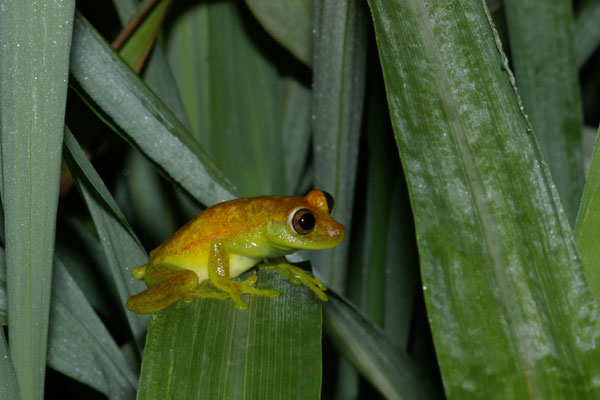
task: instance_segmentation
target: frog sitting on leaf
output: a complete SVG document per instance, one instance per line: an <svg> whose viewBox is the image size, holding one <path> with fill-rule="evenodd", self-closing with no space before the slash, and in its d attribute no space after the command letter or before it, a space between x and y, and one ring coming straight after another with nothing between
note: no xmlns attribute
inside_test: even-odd
<svg viewBox="0 0 600 400"><path fill-rule="evenodd" d="M202 297L223 299L230 298L238 309L248 308L240 296L245 293L270 297L278 297L280 292L255 288L256 274L242 282L232 280L265 259L281 257L301 249L325 249L335 247L343 241L345 233L344 227L330 216L334 203L331 195L319 190L313 190L303 197L268 196L238 199L217 204L207 209L185 225L166 241L150 253L149 263L134 269L132 273L135 279L144 279L148 289L127 299L127 308L137 313L154 313L179 300L191 301L196 297ZM283 259L272 267L295 283L302 283L312 290L323 300L328 300L324 292L327 288L321 281L308 275L304 270L289 264Z"/></svg>

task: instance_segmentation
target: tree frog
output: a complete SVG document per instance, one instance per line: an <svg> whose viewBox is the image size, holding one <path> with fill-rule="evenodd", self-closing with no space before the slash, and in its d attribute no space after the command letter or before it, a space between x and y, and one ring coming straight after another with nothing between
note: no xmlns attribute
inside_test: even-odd
<svg viewBox="0 0 600 400"><path fill-rule="evenodd" d="M191 301L197 297L217 298L221 299L230 298L238 309L248 308L240 296L245 293L270 297L278 297L280 292L253 287L258 277L254 276L242 282L231 280L266 259L277 258L284 262L275 262L270 265L293 282L304 284L326 302L326 286L319 280L309 275L303 270L286 262L284 256L301 249L325 249L335 247L343 241L345 234L344 227L330 216L334 203L333 199L328 193L318 190L312 190L305 197L285 196L266 196L231 200L209 207L181 228L150 253L148 264L135 268L132 272L133 277L139 280L144 279L148 289L130 297L126 305L129 310L138 313L154 313L180 300Z"/></svg>

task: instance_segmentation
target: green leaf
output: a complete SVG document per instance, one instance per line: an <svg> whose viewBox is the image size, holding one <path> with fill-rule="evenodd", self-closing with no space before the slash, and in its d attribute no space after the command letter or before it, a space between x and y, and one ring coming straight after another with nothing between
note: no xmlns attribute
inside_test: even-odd
<svg viewBox="0 0 600 400"><path fill-rule="evenodd" d="M173 114L160 100L120 58L81 15L77 14L75 19L73 49L71 53L71 73L80 89L95 102L102 112L108 124L137 147L172 179L199 201L205 204L211 204L232 198L234 189L217 169L199 145Z"/></svg>
<svg viewBox="0 0 600 400"><path fill-rule="evenodd" d="M104 249L111 273L119 295L121 308L125 310L125 303L128 297L145 289L144 283L133 279L130 271L137 266L145 264L148 259L146 252L129 226L104 184L91 165L71 133L67 128L64 135L65 151L65 159L89 210ZM140 351L143 347L142 343L147 323L147 317L124 310L135 340Z"/></svg>
<svg viewBox="0 0 600 400"><path fill-rule="evenodd" d="M0 398L5 399L21 399L16 375L9 354L4 329L0 325ZM6 269L4 253L3 251L0 260L0 314L2 322L1 325L6 325L6 312L7 308L6 301Z"/></svg>
<svg viewBox="0 0 600 400"><path fill-rule="evenodd" d="M257 296L243 296L249 307L245 312L235 309L231 301L204 299L188 303L180 302L155 314L150 323L144 356L138 395L138 399L158 399L173 398L198 399L226 398L237 399L245 398L268 399L319 399L321 387L321 303L312 292L303 286L293 285L277 273L259 270L258 287L279 290L282 296L274 299Z"/></svg>
<svg viewBox="0 0 600 400"><path fill-rule="evenodd" d="M129 172L128 179L131 207L140 231L145 232L147 238L157 245L161 243L177 229L173 208L169 208L168 195L170 187L165 187L159 177L152 165L137 151L130 151L127 157L127 167Z"/></svg>
<svg viewBox="0 0 600 400"><path fill-rule="evenodd" d="M362 143L364 174L358 174L356 195L358 203L354 206L363 212L356 214L352 226L351 276L359 279L352 278L349 283L348 298L375 323L384 330L392 342L399 348L406 351L410 332L418 273L416 251L409 199L406 189L389 119L383 79L380 73L371 73L369 79L365 124L366 140Z"/></svg>
<svg viewBox="0 0 600 400"><path fill-rule="evenodd" d="M155 45L146 64L142 75L146 83L171 110L182 124L189 130L190 125L178 92L174 78L167 63L166 56L160 45ZM123 26L129 21L136 12L136 8L144 7L145 3L140 3L136 0L115 0L114 3L120 21Z"/></svg>
<svg viewBox="0 0 600 400"><path fill-rule="evenodd" d="M410 212L410 204L404 178L399 174L392 184L393 191L391 195L389 213L388 217L390 222L387 228L387 238L381 239L386 241L385 256L385 297L384 304L383 329L390 341L400 349L407 351L410 342L411 328L411 321L414 321L414 306L416 296L421 294L418 290L418 257L416 251L412 219ZM376 208L378 203L373 199L371 207ZM398 265L401 259L403 265ZM377 291L371 296L377 295Z"/></svg>
<svg viewBox="0 0 600 400"><path fill-rule="evenodd" d="M71 44L72 22L75 1L46 1L43 5L30 1L17 1L3 2L0 14L0 88L2 107L0 114L0 130L2 134L3 203L5 215L9 334L11 356L23 399L43 398L52 264L60 172L60 158L65 109L68 72L68 56Z"/></svg>
<svg viewBox="0 0 600 400"><path fill-rule="evenodd" d="M55 252L55 257L60 260L94 309L99 313L113 322L118 313L114 311L121 309L120 300L114 289L113 279L110 272L106 267L108 263L104 253L103 248L92 227L84 226L83 222L75 218L69 219L59 218L58 224L61 228L61 235L57 237ZM126 322L123 314L123 319L118 322ZM77 246L72 245L77 242Z"/></svg>
<svg viewBox="0 0 600 400"><path fill-rule="evenodd" d="M111 336L61 262L55 258L53 273L53 284L51 298L47 363L53 368L114 398L131 397L137 385L137 377ZM18 391L18 386L11 387L11 380L15 378L8 356L4 360L2 379L7 379L0 387L1 399L18 398L8 394L14 390ZM6 270L4 262L5 252L0 247L0 313L6 314L6 288L4 282Z"/></svg>
<svg viewBox="0 0 600 400"><path fill-rule="evenodd" d="M327 334L338 349L373 385L386 399L426 399L439 397L433 390L431 385L423 375L412 360L388 341L384 334L348 302L339 296L331 293L329 302L324 305L325 328Z"/></svg>
<svg viewBox="0 0 600 400"><path fill-rule="evenodd" d="M141 70L152 48L158 34L161 28L168 9L172 0L163 0L154 5L150 6L153 8L143 18L143 20L119 50L119 54L125 61L129 65L137 72Z"/></svg>
<svg viewBox="0 0 600 400"><path fill-rule="evenodd" d="M259 0L246 0L246 3L256 18L270 35L293 54L296 58L310 68L312 64L312 4L311 0L281 0L272 2Z"/></svg>
<svg viewBox="0 0 600 400"><path fill-rule="evenodd" d="M167 53L195 136L217 165L238 188L240 196L252 196L281 193L285 190L284 154L281 150L280 91L281 84L276 67L265 54L269 49L269 39L255 21L245 16L243 5L236 1L221 1L217 2L198 2L191 6L183 3L175 4L172 11L173 18L167 33Z"/></svg>
<svg viewBox="0 0 600 400"><path fill-rule="evenodd" d="M111 398L131 398L137 386L137 376L125 359L119 348L110 334L87 301L84 295L70 276L60 261L55 261L50 319L48 358L48 364L53 368L65 374L98 390Z"/></svg>
<svg viewBox="0 0 600 400"><path fill-rule="evenodd" d="M427 309L447 398L596 398L600 393L595 383L599 379L598 352L595 336L600 327L596 305L587 284L575 249L572 232L534 138L521 111L508 66L483 3L463 0L448 4L439 2L370 0L378 47L397 144L407 178L415 220Z"/></svg>
<svg viewBox="0 0 600 400"><path fill-rule="evenodd" d="M493 13L497 11L501 8L502 8L504 0L486 0L486 3L488 8L491 13Z"/></svg>
<svg viewBox="0 0 600 400"><path fill-rule="evenodd" d="M584 0L577 9L576 16L574 23L574 42L576 63L577 67L581 68L597 48L600 44L600 25L598 21L600 17L600 1L596 0Z"/></svg>
<svg viewBox="0 0 600 400"><path fill-rule="evenodd" d="M510 40L510 47L517 83L525 111L528 116L535 134L546 159L570 222L574 225L584 183L582 144L581 139L582 125L580 93L578 83L578 72L575 63L573 33L572 29L573 19L570 1L560 0L505 0L505 10Z"/></svg>
<svg viewBox="0 0 600 400"><path fill-rule="evenodd" d="M282 150L284 155L286 189L284 193L304 195L300 187L300 183L305 171L310 145L311 123L311 91L306 87L293 78L290 77L285 80L284 92L282 104Z"/></svg>
<svg viewBox="0 0 600 400"><path fill-rule="evenodd" d="M349 228L352 214L359 137L364 99L364 90L366 70L366 51L368 27L368 11L363 1L357 0L323 0L313 9L314 43L313 86L313 149L315 180L315 187L328 192L334 197L336 204L333 214L336 219ZM340 291L345 287L347 256L350 241L348 236L343 244L331 251L322 252L313 258L315 267L320 276L331 286Z"/></svg>
<svg viewBox="0 0 600 400"><path fill-rule="evenodd" d="M600 146L597 139L596 142L588 175L577 220L575 231L577 246L586 275L587 280L597 300L600 299L600 248L599 244L600 232Z"/></svg>

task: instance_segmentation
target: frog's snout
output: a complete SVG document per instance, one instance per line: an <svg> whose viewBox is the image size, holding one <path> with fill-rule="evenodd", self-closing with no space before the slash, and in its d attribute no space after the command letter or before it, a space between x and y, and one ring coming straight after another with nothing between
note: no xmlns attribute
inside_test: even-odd
<svg viewBox="0 0 600 400"><path fill-rule="evenodd" d="M331 227L327 230L330 237L334 240L332 248L342 243L345 237L345 229L343 225L338 223L336 225Z"/></svg>

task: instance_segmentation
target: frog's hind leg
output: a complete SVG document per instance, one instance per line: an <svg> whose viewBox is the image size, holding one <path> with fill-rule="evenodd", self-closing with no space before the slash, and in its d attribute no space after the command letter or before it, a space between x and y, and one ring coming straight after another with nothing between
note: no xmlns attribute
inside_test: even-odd
<svg viewBox="0 0 600 400"><path fill-rule="evenodd" d="M183 300L187 294L197 288L198 284L198 277L193 271L189 270L176 268L166 265L154 265L144 269L143 276L148 288L138 294L131 296L127 301L126 305L128 309L134 312L142 314L148 314L156 312L164 308L179 300Z"/></svg>

